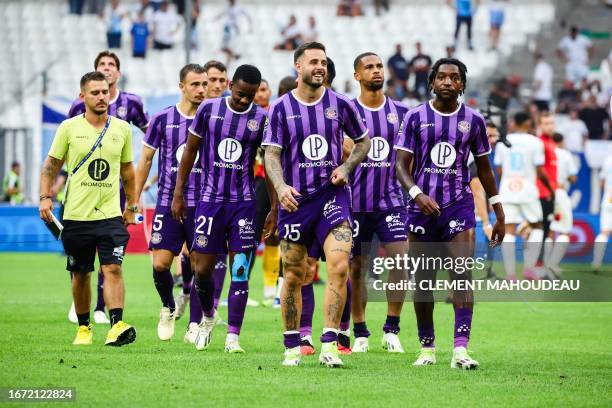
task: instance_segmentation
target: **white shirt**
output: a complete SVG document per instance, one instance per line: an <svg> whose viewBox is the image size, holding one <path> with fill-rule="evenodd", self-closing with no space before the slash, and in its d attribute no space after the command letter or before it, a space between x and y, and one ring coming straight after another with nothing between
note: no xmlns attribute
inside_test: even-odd
<svg viewBox="0 0 612 408"><path fill-rule="evenodd" d="M578 168L576 164L576 160L571 152L564 148L556 147L555 152L557 159L557 179L559 187L566 190L569 190L569 184L568 179L572 176L576 176L578 173Z"/></svg>
<svg viewBox="0 0 612 408"><path fill-rule="evenodd" d="M534 136L529 134L519 133L512 133L506 137L513 147L507 148L503 143L497 143L494 160L494 165L502 167L502 176L500 184L500 195L504 203L528 203L538 199L539 195L536 183L537 177L537 166L543 165L545 160L544 151L544 145L541 140Z"/></svg>
<svg viewBox="0 0 612 408"><path fill-rule="evenodd" d="M561 121L557 122L557 129L564 137L565 146L570 152L580 153L584 151L584 142L588 136L588 129L583 121L578 118L574 120L569 119L565 121Z"/></svg>
<svg viewBox="0 0 612 408"><path fill-rule="evenodd" d="M602 207L607 204L610 205L612 204L612 156L608 156L603 165L600 174L600 179L604 180L604 193L602 201Z"/></svg>
<svg viewBox="0 0 612 408"><path fill-rule="evenodd" d="M163 44L173 44L175 40L173 32L181 25L181 18L173 11L169 10L165 13L160 11L155 12L153 19L154 33L154 40Z"/></svg>
<svg viewBox="0 0 612 408"><path fill-rule="evenodd" d="M542 60L536 65L534 72L534 81L540 82L540 87L535 91L533 96L535 100L546 101L552 100L552 85L554 73L552 68L550 64Z"/></svg>
<svg viewBox="0 0 612 408"><path fill-rule="evenodd" d="M308 26L302 31L302 35L304 42L310 42L317 41L318 37L318 32L316 28L317 27L312 27Z"/></svg>
<svg viewBox="0 0 612 408"><path fill-rule="evenodd" d="M564 37L559 43L558 48L566 55L569 64L575 64L584 65L588 64L588 49L592 46L592 42L585 35L578 34L574 40L569 36Z"/></svg>
<svg viewBox="0 0 612 408"><path fill-rule="evenodd" d="M286 40L294 39L296 37L300 35L301 31L297 24L293 24L295 25L287 26L284 30L283 35L283 39Z"/></svg>

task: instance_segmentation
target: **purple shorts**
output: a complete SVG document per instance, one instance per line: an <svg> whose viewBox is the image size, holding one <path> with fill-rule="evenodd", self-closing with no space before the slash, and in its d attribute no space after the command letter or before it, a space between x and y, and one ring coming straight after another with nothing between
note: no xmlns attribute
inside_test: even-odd
<svg viewBox="0 0 612 408"><path fill-rule="evenodd" d="M441 210L441 214L437 217L423 215L421 212L407 211L407 228L409 232L415 234L421 242L448 242L452 240L454 236L461 232L474 228L476 226L474 200L472 194L467 194L447 207Z"/></svg>
<svg viewBox="0 0 612 408"><path fill-rule="evenodd" d="M309 251L309 255L316 258L322 253L321 249L331 229L345 221L351 222L350 209L350 199L349 192L344 186L340 187L328 184L315 192L298 200L299 205L297 211L291 213L281 209L279 210L278 227L279 238L304 245Z"/></svg>
<svg viewBox="0 0 612 408"><path fill-rule="evenodd" d="M163 249L171 251L175 256L179 255L182 249L183 243L187 243L189 248L193 240L194 232L195 207L187 207L187 218L181 223L174 219L172 216L170 207L157 206L155 210L155 214L152 221L152 232L149 244L149 250Z"/></svg>
<svg viewBox="0 0 612 408"><path fill-rule="evenodd" d="M406 210L403 206L394 208L375 212L357 212L353 213L353 249L352 253L355 257L362 254L362 244L371 242L375 232L381 242L384 243L406 241L408 238L406 224Z"/></svg>
<svg viewBox="0 0 612 408"><path fill-rule="evenodd" d="M249 252L255 248L255 237L254 220L256 213L256 202L252 200L238 203L217 203L199 202L195 214L195 228L194 237L191 249L200 253L213 254L224 254L228 252Z"/></svg>

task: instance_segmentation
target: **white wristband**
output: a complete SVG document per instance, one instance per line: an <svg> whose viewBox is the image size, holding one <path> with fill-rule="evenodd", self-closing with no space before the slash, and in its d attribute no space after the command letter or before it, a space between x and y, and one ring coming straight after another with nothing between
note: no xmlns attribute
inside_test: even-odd
<svg viewBox="0 0 612 408"><path fill-rule="evenodd" d="M488 199L490 205L494 205L502 202L500 195L496 195L491 197Z"/></svg>
<svg viewBox="0 0 612 408"><path fill-rule="evenodd" d="M408 193L410 197L414 200L415 200L418 195L422 193L422 191L418 186L414 185L414 186L410 188Z"/></svg>

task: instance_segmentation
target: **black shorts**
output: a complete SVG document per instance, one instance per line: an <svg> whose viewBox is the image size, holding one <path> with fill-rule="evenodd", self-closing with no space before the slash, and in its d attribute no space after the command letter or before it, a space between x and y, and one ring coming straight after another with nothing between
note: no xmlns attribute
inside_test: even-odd
<svg viewBox="0 0 612 408"><path fill-rule="evenodd" d="M116 264L121 265L130 235L123 223L122 216L108 219L96 221L82 221L64 220L64 229L62 235L62 241L67 257L67 270L74 272L94 272L94 262L97 249L100 265Z"/></svg>

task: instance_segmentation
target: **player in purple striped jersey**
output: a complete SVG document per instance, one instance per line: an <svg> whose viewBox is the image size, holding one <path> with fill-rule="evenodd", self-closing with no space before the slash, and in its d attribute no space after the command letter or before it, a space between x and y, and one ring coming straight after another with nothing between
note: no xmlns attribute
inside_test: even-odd
<svg viewBox="0 0 612 408"><path fill-rule="evenodd" d="M198 163L193 167L184 191L188 216L184 223L180 223L173 218L170 210L180 159L185 148L190 127L198 107L204 101L207 90L207 77L203 67L196 64L189 64L182 68L179 75L181 98L178 104L166 108L153 116L147 129L136 173L136 196L138 202L148 176L155 153L159 150L158 172L159 188L149 247L152 251L153 263L153 279L162 303L157 332L160 340L170 340L173 336L176 316L173 295L173 280L170 270L174 257L179 255L185 242L190 246L193 241L195 210L198 201L202 175L202 170ZM183 285L190 284L186 278Z"/></svg>
<svg viewBox="0 0 612 408"><path fill-rule="evenodd" d="M238 342L248 296L248 279L251 251L255 245L254 217L256 213L253 168L257 149L261 142L267 121L264 109L252 103L261 81L261 75L258 69L251 65L243 65L237 68L230 85L231 96L208 100L201 105L189 130L190 134L180 165L172 205L173 218L185 222L187 215L183 190L199 151L203 177L200 198L195 215L195 234L191 249L197 291L204 315L195 341L196 349L203 350L209 346L215 321L213 272L217 254L229 253L232 279L229 290L228 309L228 332L224 350L229 353L244 353Z"/></svg>
<svg viewBox="0 0 612 408"><path fill-rule="evenodd" d="M337 338L341 315L346 299L346 285L352 239L350 223L350 198L346 186L351 171L365 158L370 147L368 133L351 100L323 87L327 63L325 48L321 43L312 42L301 45L294 53L294 63L298 76L296 89L275 101L269 111L270 124L264 138L266 174L272 181L282 207L278 214L278 228L281 239L284 279L281 297L281 304L285 331L284 335L285 355L283 365L294 366L300 363L300 339L301 289L307 270L307 256L323 249L326 258L328 278L324 301L324 325L319 362L331 368L344 364L338 355ZM342 152L343 132L356 141L355 146L346 161L342 164ZM271 218L277 217L271 210Z"/></svg>
<svg viewBox="0 0 612 408"><path fill-rule="evenodd" d="M371 147L367 158L356 168L351 180L353 211L353 257L351 261L352 301L352 312L355 340L353 352L367 352L369 332L365 320L365 306L367 302L365 280L367 273L369 246L375 232L389 257L405 253L407 246L406 213L401 186L395 174L395 165L396 153L393 147L395 138L400 128L400 121L408 110L407 106L386 97L383 92L384 78L384 64L376 53L368 52L358 55L354 62L354 78L359 82L361 91L359 97L355 99L355 105L368 129L371 141ZM403 304L403 297L396 299L391 296L388 301L386 322L383 328L383 347L390 352L404 353L398 336L400 316ZM392 279L402 278L402 271L393 271ZM353 145L349 138L345 138L345 149Z"/></svg>
<svg viewBox="0 0 612 408"><path fill-rule="evenodd" d="M102 51L97 56L94 62L94 69L104 74L109 85L109 93L110 101L108 107L108 111L109 115L119 118L138 127L144 132L149 119L147 114L144 110L142 101L140 97L136 95L117 90L117 82L120 76L120 61L118 57L115 53L108 51ZM110 323L105 313L105 304L103 296L103 286L104 278L100 270L98 276L97 304L94 313L94 319L95 323ZM68 114L68 119L85 113L85 104L80 98L76 98L73 102ZM120 189L120 199L122 211L125 206L125 194L122 186ZM72 305L69 317L73 310L74 305ZM73 320L76 322L76 313Z"/></svg>
<svg viewBox="0 0 612 408"><path fill-rule="evenodd" d="M463 63L456 59L443 58L435 63L429 76L429 88L435 93L435 98L409 111L405 116L395 144L397 151L396 169L398 178L411 197L408 207L409 238L412 252L416 247L423 248L422 242L445 243L444 247L453 257L474 258L475 224L474 200L469 185L470 179L468 165L469 152L474 154L479 178L495 211L497 220L492 230L491 245L498 245L504 238L504 213L499 198L495 179L488 157L491 151L487 136L485 121L480 114L460 102L459 97L465 90L467 69ZM415 308L421 352L414 365L427 365L435 363L435 355L433 315L434 301L432 291L420 286L420 282L435 279L435 271L416 270ZM451 363L452 368L475 369L479 364L467 354L467 346L471 329L473 309L473 294L471 289L452 291L455 316L454 351ZM471 272L469 268L464 274L449 270L452 280L471 280Z"/></svg>

